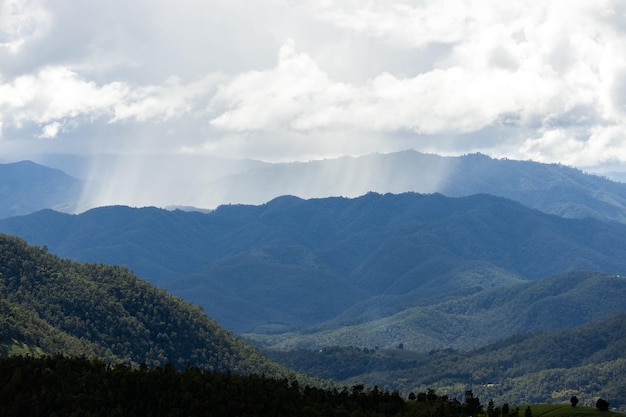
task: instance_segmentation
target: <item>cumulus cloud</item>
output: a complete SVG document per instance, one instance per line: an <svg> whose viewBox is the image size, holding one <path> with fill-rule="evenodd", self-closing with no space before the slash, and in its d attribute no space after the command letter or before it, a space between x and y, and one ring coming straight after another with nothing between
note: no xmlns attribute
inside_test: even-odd
<svg viewBox="0 0 626 417"><path fill-rule="evenodd" d="M410 78L401 78L385 72L363 84L354 85L332 81L308 55L295 52L293 42L289 42L281 48L277 67L267 71L256 71L240 75L228 83L220 87L212 102L214 110L222 112L210 122L220 128L237 131L246 130L290 129L311 131L317 129L353 129L361 131L381 131L410 130L416 133L433 134L445 132L466 133L481 129L494 122L503 114L518 113L525 120L547 113L549 107L564 106L559 98L563 95L565 86L551 74L543 75L528 71L507 72L499 69L478 72L456 67L433 71Z"/></svg>
<svg viewBox="0 0 626 417"><path fill-rule="evenodd" d="M18 0L4 0L0 5L0 49L12 54L16 53L24 43L33 38L41 37L47 31L50 24L50 16L43 6L36 1Z"/></svg>
<svg viewBox="0 0 626 417"><path fill-rule="evenodd" d="M120 100L125 94L125 86L115 82L103 86L99 86L94 83L80 78L77 74L64 68L45 68L35 75L26 75L18 77L10 83L0 84L0 106L9 121L13 122L18 127L26 123L48 124L49 122L86 115L96 116L114 103Z"/></svg>
<svg viewBox="0 0 626 417"><path fill-rule="evenodd" d="M603 130L614 131L624 124L625 97L624 56L624 31L614 19L625 12L614 2L531 2L504 6L500 2L487 0L467 2L346 2L327 2L316 10L317 18L343 30L399 48L421 48L430 44L449 44L449 52L432 63L432 69L411 75L383 72L360 83L338 82L311 56L289 41L281 49L275 68L241 74L220 88L212 102L214 112L221 111L211 122L214 126L230 131L291 130L311 132L346 129L363 133L409 131L415 134L415 147L426 146L444 153L451 150L433 146L439 135L468 136L464 149L508 153L512 156L590 165L610 158L626 161L626 155L621 147L603 148L598 140ZM471 133L506 125L511 136L503 139L500 147L487 137L482 140Z"/></svg>
<svg viewBox="0 0 626 417"><path fill-rule="evenodd" d="M54 67L44 69L34 75L21 76L9 83L0 83L0 118L5 126L10 125L17 128L31 124L42 126L41 138L53 138L79 124L88 124L100 119L110 123L118 123L128 121L139 122L156 121L164 123L171 119L194 111L194 100L204 95L213 88L220 75L211 75L185 85L177 78L168 79L161 85L133 86L120 82L113 82L102 85L86 80L67 68Z"/></svg>

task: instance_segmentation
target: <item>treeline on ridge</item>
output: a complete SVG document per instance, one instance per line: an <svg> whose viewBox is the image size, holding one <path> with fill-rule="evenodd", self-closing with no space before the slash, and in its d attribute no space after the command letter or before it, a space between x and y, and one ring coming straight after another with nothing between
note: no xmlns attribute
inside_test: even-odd
<svg viewBox="0 0 626 417"><path fill-rule="evenodd" d="M57 355L36 357L19 355L0 359L0 415L27 417L83 416L131 417L138 416L189 416L234 417L238 416L341 417L357 416L362 417L463 417L474 416L497 417L521 417L522 407L506 404L496 405L492 399L484 405L471 389L466 391L463 403L456 398L438 394L432 388L417 394L411 393L406 401L395 391L382 390L377 387L367 388L361 384L330 389L306 385L283 378L272 378L257 374L241 375L202 370L190 366L181 371L171 364L149 368L144 363L134 367L127 363L110 365L100 359ZM592 414L588 408L562 415L586 416ZM524 417L533 417L531 406L526 405L523 412ZM609 402L598 400L597 404L606 405L603 411L608 409Z"/></svg>
<svg viewBox="0 0 626 417"><path fill-rule="evenodd" d="M0 359L0 415L5 416L105 416L109 417L158 416L227 416L311 416L401 416L406 404L398 393L375 388L367 389L362 385L333 390L301 385L285 378L271 378L254 374L242 375L201 370L195 367L188 367L182 371L170 364L149 368L143 364L135 367L122 363L110 365L99 359L56 355L43 357L17 356Z"/></svg>

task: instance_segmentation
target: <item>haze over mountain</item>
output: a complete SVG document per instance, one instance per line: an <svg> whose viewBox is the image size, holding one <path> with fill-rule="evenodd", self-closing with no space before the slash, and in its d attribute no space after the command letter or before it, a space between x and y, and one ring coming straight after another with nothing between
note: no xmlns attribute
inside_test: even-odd
<svg viewBox="0 0 626 417"><path fill-rule="evenodd" d="M589 219L567 219L533 210L507 199L485 195L456 198L408 193L399 195L371 193L355 199L335 198L303 200L295 197L283 197L260 206L235 205L222 207L208 214L148 208L108 207L91 210L80 215L63 214L49 210L0 221L0 231L20 236L34 244L47 246L53 253L75 260L125 265L139 275L183 298L198 304L222 325L238 332L272 333L293 331L298 326L315 327L334 319L341 326L372 322L442 298L465 295L492 288L503 288L529 280L537 280L568 271L589 270L626 275L626 225ZM553 329L613 314L622 304L596 306L597 302L587 307L601 313L588 315L583 308L566 317L554 316ZM399 336L391 332L381 339L379 335L358 342L366 344L394 345ZM467 344L472 347L491 339L483 338ZM509 331L522 332L529 328L512 326Z"/></svg>
<svg viewBox="0 0 626 417"><path fill-rule="evenodd" d="M387 154L373 154L355 158L349 157L305 162L281 163L188 156L171 157L145 156L143 164L106 157L91 162L92 170L73 169L86 162L76 158L48 158L49 162L69 170L74 176L87 179L82 190L78 190L79 181L68 178L61 192L49 193L59 188L54 176L34 182L27 179L46 169L33 164L27 166L34 172L28 172L26 163L21 163L23 173L9 172L7 164L0 178L0 185L8 197L0 203L2 218L48 207L78 212L97 206L116 204L141 206L214 208L221 204L262 204L281 195L294 195L303 198L319 198L337 196L356 197L371 191L382 193L418 192L423 194L436 192L451 196L463 196L479 193L493 194L513 199L531 207L550 213L573 218L592 217L623 222L626 218L626 185L561 165L491 158L484 155L474 154L457 157L445 157L411 151ZM24 201L28 196L31 203L17 212L11 202L18 198ZM15 193L15 183L20 184L19 193Z"/></svg>
<svg viewBox="0 0 626 417"><path fill-rule="evenodd" d="M6 164L0 164L0 218L26 214L47 208L70 212L75 212L83 190L84 182L72 177L57 169L50 168L28 161Z"/></svg>
<svg viewBox="0 0 626 417"><path fill-rule="evenodd" d="M490 194L509 198L545 212L566 217L592 217L622 221L626 221L626 184L614 182L598 176L586 174L579 170L561 165L491 158L481 154L471 154L458 157L445 157L413 151L406 151L388 154L372 154L356 158L348 157L307 162L268 164L241 174L229 176L207 184L202 189L206 191L208 196L219 196L223 202L261 204L281 195L293 195L303 198L319 198L333 196L358 197L368 192L389 193L415 192L422 193L439 193L449 196L466 196L479 193Z"/></svg>

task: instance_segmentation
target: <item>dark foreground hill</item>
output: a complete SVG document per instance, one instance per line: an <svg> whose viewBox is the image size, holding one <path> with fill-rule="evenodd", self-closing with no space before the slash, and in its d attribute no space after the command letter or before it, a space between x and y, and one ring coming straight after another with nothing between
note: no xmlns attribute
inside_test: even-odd
<svg viewBox="0 0 626 417"><path fill-rule="evenodd" d="M83 182L59 170L50 168L27 161L6 164L0 164L0 218L4 218L19 215L27 214L47 208L70 212L74 210L80 198L83 186Z"/></svg>
<svg viewBox="0 0 626 417"><path fill-rule="evenodd" d="M170 295L135 276L125 268L96 264L77 263L60 259L37 247L29 246L18 238L0 234L0 352L4 355L16 353L84 355L88 357L96 356L112 362L125 361L153 366L171 363L181 368L190 365L215 371L275 375L288 374L285 370L265 358L221 328L198 308Z"/></svg>
<svg viewBox="0 0 626 417"><path fill-rule="evenodd" d="M451 349L420 354L400 349L385 350L359 349L352 347L334 347L312 350L279 351L269 352L270 357L298 371L325 378L332 378L347 384L357 382L374 383L404 392L421 392L433 387L439 392L454 395L469 386L481 398L493 398L496 404L555 403L568 403L572 395L578 396L581 405L593 406L598 397L607 399L612 406L626 411L626 313L571 329L514 336L473 351L456 351Z"/></svg>
<svg viewBox="0 0 626 417"><path fill-rule="evenodd" d="M46 245L56 255L77 260L122 265L173 293L202 306L220 324L235 331L271 334L289 332L301 327L327 329L328 322L346 326L393 318L412 308L429 305L438 300L472 294L571 271L584 270L626 275L626 225L587 219L567 219L535 211L510 200L486 195L457 198L421 194L382 195L371 193L355 199L337 198L305 200L286 196L260 206L223 206L208 214L147 208L109 207L95 209L79 215L68 215L49 210L0 221L0 230L23 237L33 244ZM566 316L568 327L615 313L612 306L601 303L575 309ZM399 340L393 326L377 335L380 339L359 342L366 346L395 346ZM563 327L564 317L550 315L557 320L545 329ZM454 339L463 328L455 325L446 339ZM517 333L531 329L523 326L513 326ZM518 294L514 292L506 296L514 303ZM592 316L585 312L589 310L599 311Z"/></svg>

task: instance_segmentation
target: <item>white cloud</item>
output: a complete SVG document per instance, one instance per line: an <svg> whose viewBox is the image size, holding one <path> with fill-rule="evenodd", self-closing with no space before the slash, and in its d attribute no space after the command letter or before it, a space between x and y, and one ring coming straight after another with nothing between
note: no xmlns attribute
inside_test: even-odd
<svg viewBox="0 0 626 417"><path fill-rule="evenodd" d="M45 139L55 138L58 135L62 128L62 124L59 122L52 122L52 123L45 125L40 136L38 137Z"/></svg>
<svg viewBox="0 0 626 417"><path fill-rule="evenodd" d="M107 112L109 107L114 103L122 99L127 92L127 87L120 83L113 82L103 86L99 86L92 82L81 79L78 75L64 68L45 68L35 75L26 75L18 77L10 83L0 83L0 108L4 116L5 125L10 120L17 128L29 123L46 124L68 118L74 118L82 116L93 118Z"/></svg>
<svg viewBox="0 0 626 417"><path fill-rule="evenodd" d="M433 43L455 43L465 38L468 27L474 19L475 5L470 2L425 1L415 6L410 3L375 1L371 2L349 2L344 6L331 2L317 11L319 18L339 27L353 31L366 36L383 39L389 42L398 43L403 46L417 47Z"/></svg>
<svg viewBox="0 0 626 417"><path fill-rule="evenodd" d="M193 111L201 111L193 107L196 99L206 97L215 87L216 82L222 77L218 74L212 74L194 82L183 84L176 78L169 79L162 85L133 86L120 82L113 82L102 85L84 79L78 74L66 68L54 67L45 68L35 75L27 75L18 77L10 83L0 83L0 109L4 126L19 128L32 124L42 125L41 138L53 138L77 125L93 123L98 120L103 120L109 123L134 122L140 123L149 122L165 123L171 119L183 116Z"/></svg>
<svg viewBox="0 0 626 417"><path fill-rule="evenodd" d="M32 0L3 0L0 4L0 51L4 50L12 54L17 53L22 45L30 39L43 36L48 29L51 23L49 13L36 1Z"/></svg>
<svg viewBox="0 0 626 417"><path fill-rule="evenodd" d="M408 130L422 134L453 133L463 134L478 130L498 121L501 115L517 113L523 123L549 114L556 107L567 111L567 86L549 70L544 74L522 69L512 72L496 68L483 72L457 66L433 71L410 78L400 78L386 72L361 85L352 85L332 81L309 56L294 50L294 44L290 41L281 48L277 66L270 70L242 74L220 88L212 103L214 111L221 113L211 121L216 127L236 131L287 129L310 131L317 129L352 129L360 131L385 131Z"/></svg>
<svg viewBox="0 0 626 417"><path fill-rule="evenodd" d="M334 111L331 107L341 101L342 97L349 98L353 93L348 86L331 82L326 75L308 55L301 53L296 53L293 41L290 40L280 48L277 67L268 71L253 71L239 75L219 88L211 103L212 111L219 114L210 122L215 126L229 130L240 131L261 129L306 128L306 115L317 112L327 113ZM322 113L316 115L324 119Z"/></svg>
<svg viewBox="0 0 626 417"><path fill-rule="evenodd" d="M219 74L211 74L201 79L184 85L178 77L169 78L163 85L157 86L153 85L141 87L129 92L124 100L114 106L114 117L109 122L113 123L133 119L139 122L144 122L150 120L157 120L161 122L165 122L171 119L182 116L188 113L201 111L195 100L205 98L215 89L217 82L224 77ZM206 101L201 104L206 105Z"/></svg>

